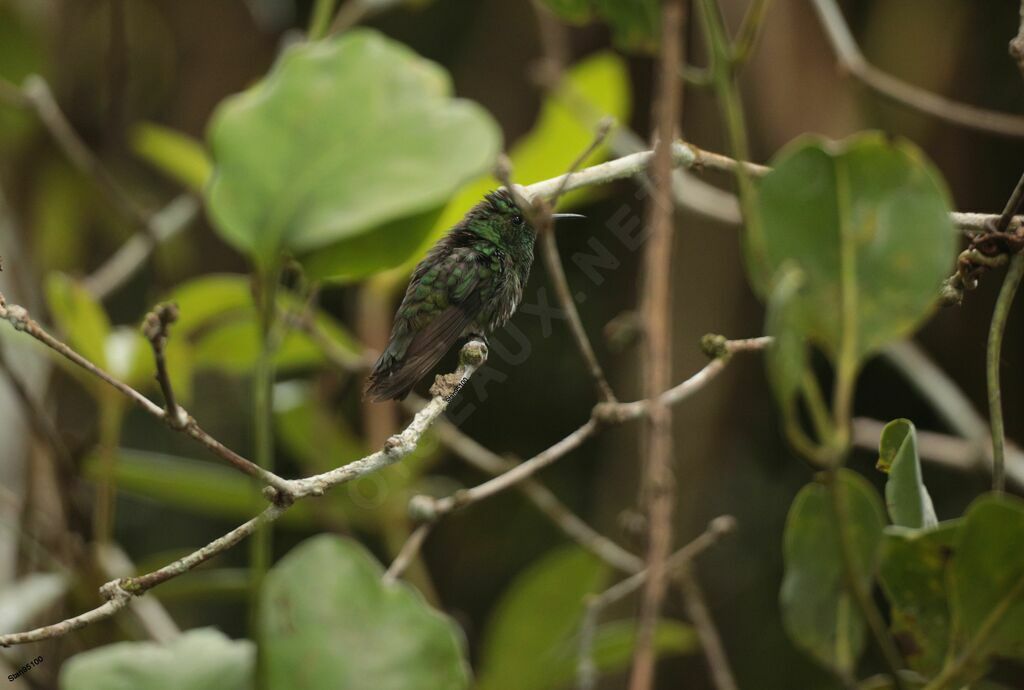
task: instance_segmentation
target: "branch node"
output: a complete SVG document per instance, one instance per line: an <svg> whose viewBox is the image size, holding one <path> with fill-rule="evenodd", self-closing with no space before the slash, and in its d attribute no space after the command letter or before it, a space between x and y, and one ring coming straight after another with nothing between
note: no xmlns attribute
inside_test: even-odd
<svg viewBox="0 0 1024 690"><path fill-rule="evenodd" d="M421 523L431 523L437 520L438 514L435 498L425 495L415 495L410 500L408 506L408 513L410 518L415 521Z"/></svg>
<svg viewBox="0 0 1024 690"><path fill-rule="evenodd" d="M728 345L729 341L724 335L710 333L703 336L700 341L700 346L703 353L711 359L716 359L727 356L730 353Z"/></svg>
<svg viewBox="0 0 1024 690"><path fill-rule="evenodd" d="M708 532L718 537L730 534L737 530L738 524L736 518L730 515L723 515L715 518L708 524Z"/></svg>

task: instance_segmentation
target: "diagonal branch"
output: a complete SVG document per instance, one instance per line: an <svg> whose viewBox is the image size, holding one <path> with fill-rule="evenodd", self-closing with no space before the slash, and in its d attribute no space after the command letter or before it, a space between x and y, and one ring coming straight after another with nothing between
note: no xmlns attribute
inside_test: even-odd
<svg viewBox="0 0 1024 690"><path fill-rule="evenodd" d="M203 547L159 569L140 576L116 579L103 585L99 591L106 601L95 609L58 623L22 633L0 635L0 648L58 637L97 621L109 618L128 605L132 598L187 572L236 545L263 526L278 519L298 500L321 495L332 488L370 474L399 461L414 451L426 430L443 414L453 396L486 361L487 349L481 341L473 340L465 345L460 354L460 365L454 373L438 377L432 389L432 398L401 433L389 439L381 450L334 470L303 479L286 481L282 493L290 499L272 504L255 517Z"/></svg>
<svg viewBox="0 0 1024 690"><path fill-rule="evenodd" d="M0 320L8 321L17 331L23 332L115 389L144 411L170 424L170 419L166 411L158 406L137 390L114 377L68 346L51 335L37 322L33 319L25 308L19 305L8 305L0 293ZM244 473L258 479L280 491L287 488L286 481L274 474L263 469L226 447L201 428L195 419L179 408L181 414L187 416L187 422L181 431L199 442L216 455Z"/></svg>
<svg viewBox="0 0 1024 690"><path fill-rule="evenodd" d="M836 0L812 0L818 16L842 68L873 90L893 101L950 123L971 129L1011 138L1024 138L1024 117L993 111L954 101L899 79L869 63L861 52L845 20Z"/></svg>
<svg viewBox="0 0 1024 690"><path fill-rule="evenodd" d="M591 597L587 603L579 637L579 646L577 672L577 687L581 690L593 690L597 680L597 669L593 659L593 643L600 615L607 608L623 600L641 588L650 578L650 570L644 569L617 583L598 595ZM715 544L723 537L735 531L737 522L732 516L724 515L711 521L703 533L669 557L666 564L666 570L670 572L689 566L696 557Z"/></svg>

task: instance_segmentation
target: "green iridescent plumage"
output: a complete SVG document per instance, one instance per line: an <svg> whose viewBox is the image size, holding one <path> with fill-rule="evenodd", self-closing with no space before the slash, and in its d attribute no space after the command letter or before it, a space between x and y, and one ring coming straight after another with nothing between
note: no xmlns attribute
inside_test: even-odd
<svg viewBox="0 0 1024 690"><path fill-rule="evenodd" d="M367 384L366 393L372 400L403 399L420 379L432 370L443 356L461 337L471 334L485 335L502 326L512 315L520 302L533 260L535 232L510 195L503 189L489 194L436 244L416 268L396 316L390 341L374 367Z"/></svg>

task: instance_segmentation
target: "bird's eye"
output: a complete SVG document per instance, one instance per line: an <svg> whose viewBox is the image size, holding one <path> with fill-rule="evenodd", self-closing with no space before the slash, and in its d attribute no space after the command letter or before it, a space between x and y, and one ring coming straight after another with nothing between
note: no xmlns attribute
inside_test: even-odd
<svg viewBox="0 0 1024 690"><path fill-rule="evenodd" d="M519 225L523 224L524 220L522 216L520 215L513 215L512 220L513 224L518 225Z"/></svg>

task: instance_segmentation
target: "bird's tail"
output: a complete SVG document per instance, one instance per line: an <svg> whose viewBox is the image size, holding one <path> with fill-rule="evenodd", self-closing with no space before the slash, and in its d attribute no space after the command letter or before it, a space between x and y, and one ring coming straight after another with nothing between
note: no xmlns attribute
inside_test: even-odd
<svg viewBox="0 0 1024 690"><path fill-rule="evenodd" d="M405 367L403 359L399 356L392 341L377 360L367 380L363 395L374 402L382 402L388 400L404 400L419 379L409 367Z"/></svg>

